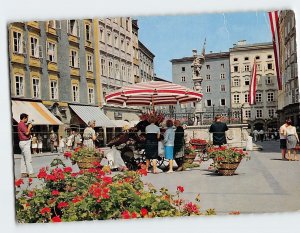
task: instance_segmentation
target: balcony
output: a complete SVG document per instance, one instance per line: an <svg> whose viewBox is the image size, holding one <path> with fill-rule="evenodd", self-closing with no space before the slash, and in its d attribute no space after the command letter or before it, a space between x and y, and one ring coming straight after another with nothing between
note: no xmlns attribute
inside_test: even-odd
<svg viewBox="0 0 300 233"><path fill-rule="evenodd" d="M76 36L72 34L68 34L68 39L69 41L74 43L79 44L79 38Z"/></svg>
<svg viewBox="0 0 300 233"><path fill-rule="evenodd" d="M28 23L27 21L27 26L28 26L34 29L38 29L39 31L40 27L39 29L39 25L38 21L29 21Z"/></svg>
<svg viewBox="0 0 300 233"><path fill-rule="evenodd" d="M85 43L85 47L88 48L93 49L93 45L91 41L87 41L86 39Z"/></svg>
<svg viewBox="0 0 300 233"><path fill-rule="evenodd" d="M94 73L91 71L87 71L86 74L86 78L89 79L94 79Z"/></svg>
<svg viewBox="0 0 300 233"><path fill-rule="evenodd" d="M35 57L31 56L30 55L29 62L29 66L38 67L40 68L41 67L41 63L40 58Z"/></svg>
<svg viewBox="0 0 300 233"><path fill-rule="evenodd" d="M17 63L24 64L25 60L25 56L26 54L17 53L13 53L11 58L11 62Z"/></svg>

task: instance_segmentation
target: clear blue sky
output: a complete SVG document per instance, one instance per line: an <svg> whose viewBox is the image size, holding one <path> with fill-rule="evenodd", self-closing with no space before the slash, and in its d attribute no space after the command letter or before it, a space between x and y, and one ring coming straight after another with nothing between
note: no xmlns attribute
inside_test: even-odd
<svg viewBox="0 0 300 233"><path fill-rule="evenodd" d="M267 12L239 12L237 13L222 13L208 14L186 15L151 16L141 17L137 17L139 29L139 40L155 54L155 58L154 69L157 76L168 80L172 80L171 59L177 58L181 58L185 56L192 56L192 50L196 49L200 52L206 37L206 52L212 51L214 52L227 51L238 41L244 39L249 43L271 42L271 34Z"/></svg>

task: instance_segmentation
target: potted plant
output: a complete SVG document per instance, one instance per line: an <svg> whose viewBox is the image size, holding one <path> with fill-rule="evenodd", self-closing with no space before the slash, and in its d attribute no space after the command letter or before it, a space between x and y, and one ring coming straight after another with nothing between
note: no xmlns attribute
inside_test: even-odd
<svg viewBox="0 0 300 233"><path fill-rule="evenodd" d="M65 157L69 157L72 161L73 163L77 163L78 167L81 169L88 169L92 167L95 162L99 162L99 164L104 156L103 153L98 150L85 147L81 147L83 148L77 148L72 152L68 151L64 153Z"/></svg>
<svg viewBox="0 0 300 233"><path fill-rule="evenodd" d="M220 175L223 175L228 176L233 175L239 164L243 158L247 156L247 160L251 157L248 157L248 153L243 151L242 149L234 148L230 148L223 146L219 147L209 148L208 153L209 157L213 159L213 165L217 170Z"/></svg>
<svg viewBox="0 0 300 233"><path fill-rule="evenodd" d="M192 164L196 156L195 148L192 145L186 144L184 150L184 163Z"/></svg>

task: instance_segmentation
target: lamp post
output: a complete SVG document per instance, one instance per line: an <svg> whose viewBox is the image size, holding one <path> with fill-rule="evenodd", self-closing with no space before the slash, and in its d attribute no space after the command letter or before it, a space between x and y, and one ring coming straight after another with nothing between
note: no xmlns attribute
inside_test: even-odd
<svg viewBox="0 0 300 233"><path fill-rule="evenodd" d="M215 107L214 109L215 105L214 103L213 106L213 121L215 117Z"/></svg>

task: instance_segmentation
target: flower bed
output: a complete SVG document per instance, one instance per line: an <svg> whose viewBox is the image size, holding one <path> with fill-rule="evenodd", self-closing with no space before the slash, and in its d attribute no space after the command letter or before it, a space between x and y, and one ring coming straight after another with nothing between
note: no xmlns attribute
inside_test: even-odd
<svg viewBox="0 0 300 233"><path fill-rule="evenodd" d="M132 171L127 171L112 177L110 169L107 167L100 168L99 162L94 164L95 167L78 173L74 173L71 167L67 167L57 159L53 167L39 169L38 178L42 181L42 185L38 187L32 187L32 179L25 180L21 179L15 181L17 193L16 205L17 221L21 223L31 223L64 222L90 220L121 219L140 218L149 218L171 216L209 215L216 213L210 210L205 213L200 212L199 205L191 202L186 202L180 198L180 193L184 192L184 188L180 186L177 187L176 195L170 194L167 189L162 188L158 191L151 184L145 185L141 179L141 175L147 175L146 169L141 169L136 172Z"/></svg>

